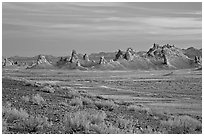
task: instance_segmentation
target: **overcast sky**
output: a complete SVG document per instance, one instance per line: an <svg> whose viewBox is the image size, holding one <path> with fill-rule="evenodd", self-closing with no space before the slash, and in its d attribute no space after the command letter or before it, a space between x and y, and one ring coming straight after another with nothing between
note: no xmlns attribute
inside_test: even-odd
<svg viewBox="0 0 204 136"><path fill-rule="evenodd" d="M113 52L119 49L126 50L126 48L131 47L137 51L146 51L151 47L153 43L166 44L166 43L173 44L180 48L194 47L198 48L202 48L202 3L100 3L80 3L3 3L2 18L3 18L2 27L3 32L2 35L2 52L3 56L12 56L16 55L21 56L34 56L40 54L45 54L57 56L62 56L69 55L72 49L74 49L80 53L105 52Z"/></svg>

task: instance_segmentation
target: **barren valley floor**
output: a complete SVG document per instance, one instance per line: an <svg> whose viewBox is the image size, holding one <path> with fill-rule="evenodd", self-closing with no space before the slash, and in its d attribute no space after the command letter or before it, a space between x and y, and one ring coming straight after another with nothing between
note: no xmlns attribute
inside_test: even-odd
<svg viewBox="0 0 204 136"><path fill-rule="evenodd" d="M25 126L14 129L16 127L13 122L4 121L9 125L5 127L5 133L201 133L202 123L202 71L189 69L181 70L167 70L159 71L155 70L149 71L95 71L63 70L35 70L9 69L4 68L2 75L2 100L3 106L10 102L10 108L23 109L30 115L35 116L40 115L46 118L48 122L52 124L45 127L44 129L36 128L35 131L27 130ZM63 121L68 114L74 118L73 113L80 118L80 112L84 112L87 111L104 112L105 116L101 119L103 123L98 123L89 122L89 127L81 125L75 125L79 129L75 129L70 126L75 123L64 124ZM25 100L24 97L31 98L38 93L44 100L44 104L40 103L35 104L30 100ZM46 85L55 89L55 92L46 92L39 89ZM118 121L120 117L126 125L122 125L121 121ZM41 84L37 87L35 83ZM104 129L99 131L96 126L100 129ZM106 106L106 102L110 102Z"/></svg>

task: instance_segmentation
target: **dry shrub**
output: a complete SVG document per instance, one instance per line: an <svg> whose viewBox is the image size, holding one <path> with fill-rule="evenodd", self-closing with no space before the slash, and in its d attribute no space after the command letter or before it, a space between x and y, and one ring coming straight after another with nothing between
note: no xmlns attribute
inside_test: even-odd
<svg viewBox="0 0 204 136"><path fill-rule="evenodd" d="M10 107L12 106L7 105L2 107L2 112L3 126L2 133L10 133L9 131L15 132L18 133L31 133L35 132L44 127L50 127L51 125L52 124L48 122L46 117L36 116L29 115L26 111L21 108L18 110L15 108Z"/></svg>
<svg viewBox="0 0 204 136"><path fill-rule="evenodd" d="M54 93L55 91L55 89L53 87L49 86L44 86L44 87L40 89L40 91L48 93Z"/></svg>
<svg viewBox="0 0 204 136"><path fill-rule="evenodd" d="M82 98L77 97L75 98L73 98L70 102L71 107L72 106L76 106L83 107L83 103L81 99Z"/></svg>
<svg viewBox="0 0 204 136"><path fill-rule="evenodd" d="M46 103L43 97L41 96L39 95L41 94L35 94L37 95L33 95L30 101L34 104L39 105L46 104Z"/></svg>
<svg viewBox="0 0 204 136"><path fill-rule="evenodd" d="M129 110L132 111L142 111L146 113L151 114L152 113L151 109L141 104L137 105L130 105L126 108Z"/></svg>
<svg viewBox="0 0 204 136"><path fill-rule="evenodd" d="M64 106L68 106L70 105L66 102L60 102L59 105Z"/></svg>
<svg viewBox="0 0 204 136"><path fill-rule="evenodd" d="M4 117L7 121L7 123L14 123L18 120L24 119L29 117L29 115L26 111L21 108L20 109L20 110L15 109L17 108L6 107L8 106L4 107L3 105L2 109L2 113L3 119Z"/></svg>
<svg viewBox="0 0 204 136"><path fill-rule="evenodd" d="M72 90L67 91L67 93L65 97L71 99L78 97L80 97L80 95L78 91L74 90L70 89Z"/></svg>
<svg viewBox="0 0 204 136"><path fill-rule="evenodd" d="M2 119L2 134L9 134L8 127L8 122L7 124L6 119Z"/></svg>
<svg viewBox="0 0 204 136"><path fill-rule="evenodd" d="M185 115L186 116L177 116L169 118L167 121L161 121L161 124L165 126L165 127L169 127L171 130L170 134L171 133L192 133L201 132L202 130L202 123L196 119L193 118L189 116Z"/></svg>
<svg viewBox="0 0 204 136"><path fill-rule="evenodd" d="M39 130L43 129L45 127L49 127L53 124L47 121L48 119L48 118L43 116L37 115L39 116L28 116L30 117L23 119L25 120L20 120L19 122L14 125L13 130L21 132L27 132L31 133L36 132Z"/></svg>
<svg viewBox="0 0 204 136"><path fill-rule="evenodd" d="M88 117L88 113L85 111L79 111L75 113L67 113L65 116L64 121L65 133L78 133L76 132L83 133L88 133L89 127L90 120L89 122Z"/></svg>
<svg viewBox="0 0 204 136"><path fill-rule="evenodd" d="M134 125L133 121L127 120L128 119L118 118L118 120L116 122L117 127L124 130L128 130L129 133L133 133Z"/></svg>
<svg viewBox="0 0 204 136"><path fill-rule="evenodd" d="M88 111L82 110L84 111L78 111L74 113L67 113L65 116L64 122L65 128L65 132L68 133L91 133L91 126L94 125L98 125L102 123L104 123L104 119L106 118L106 113L102 111L100 112Z"/></svg>
<svg viewBox="0 0 204 136"><path fill-rule="evenodd" d="M93 103L94 102L90 99L86 97L85 97L81 98L81 99L83 103L83 105L92 105Z"/></svg>
<svg viewBox="0 0 204 136"><path fill-rule="evenodd" d="M30 102L30 97L28 96L22 96L22 100L24 100L26 102Z"/></svg>
<svg viewBox="0 0 204 136"><path fill-rule="evenodd" d="M69 133L73 134L74 133L78 133L82 134L83 133L88 134L90 133L95 134L119 134L126 133L126 132L119 128L115 126L114 126L109 122L105 121L106 117L107 117L105 112L103 111L88 111L84 110L82 111L78 111L74 113L69 113L65 114L64 123L65 133Z"/></svg>
<svg viewBox="0 0 204 136"><path fill-rule="evenodd" d="M24 80L24 85L27 86L40 87L42 85L40 83L35 81L29 80Z"/></svg>
<svg viewBox="0 0 204 136"><path fill-rule="evenodd" d="M92 131L98 134L123 134L124 132L118 128L113 126L112 124L108 124L110 125L108 126L104 123L100 123L102 124L95 124L91 126Z"/></svg>
<svg viewBox="0 0 204 136"><path fill-rule="evenodd" d="M118 107L118 105L116 105L113 101L109 101L107 100L105 101L95 101L94 103L98 108L99 109L107 109L111 111L112 109L113 111L113 109Z"/></svg>
<svg viewBox="0 0 204 136"><path fill-rule="evenodd" d="M37 95L32 95L31 97L27 96L22 96L22 100L26 101L24 102L29 102L33 104L40 105L46 104L46 103L43 97L40 96L40 94L35 94Z"/></svg>

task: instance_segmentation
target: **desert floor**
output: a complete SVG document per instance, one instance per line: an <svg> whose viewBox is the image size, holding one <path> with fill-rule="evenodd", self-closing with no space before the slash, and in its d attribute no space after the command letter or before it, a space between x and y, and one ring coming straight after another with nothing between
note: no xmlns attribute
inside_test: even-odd
<svg viewBox="0 0 204 136"><path fill-rule="evenodd" d="M32 128L28 129L24 125L19 127L19 123L8 121L9 116L6 116L8 110L4 111L5 124L4 133L202 133L202 71L189 69L181 70L174 70L128 71L90 71L68 70L31 70L7 68L3 68L2 77L2 105L8 109L8 103L10 103L10 109L14 109L20 110L21 108L34 117L39 115L45 117L50 125L38 127L38 122L35 127L27 125ZM82 122L85 120L91 125L88 127L84 124L79 125L73 121L66 120L69 124L64 121L68 113L71 116L85 113L84 111L94 111L94 113L101 112L105 113L104 119L100 119L102 123L95 123L87 121L88 119L80 120L80 115L78 117L78 122ZM26 97L31 98L38 93L44 99L42 103L35 103L30 100L23 99ZM48 86L54 88L55 92L43 91L42 86ZM94 125L103 130L99 130L95 127L89 127ZM41 84L38 87L35 83ZM122 119L122 121L117 121ZM70 127L72 125L75 127Z"/></svg>

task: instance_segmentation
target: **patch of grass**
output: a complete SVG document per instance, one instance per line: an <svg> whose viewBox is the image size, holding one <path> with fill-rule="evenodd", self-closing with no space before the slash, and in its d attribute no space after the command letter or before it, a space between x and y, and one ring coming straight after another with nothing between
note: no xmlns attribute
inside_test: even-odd
<svg viewBox="0 0 204 136"><path fill-rule="evenodd" d="M118 107L118 105L116 105L113 101L109 101L107 100L105 101L95 101L94 103L98 109L107 109L111 111L113 110L113 109Z"/></svg>
<svg viewBox="0 0 204 136"><path fill-rule="evenodd" d="M72 99L78 97L80 97L79 91L78 93L76 90L70 90L68 91L67 92L66 98Z"/></svg>
<svg viewBox="0 0 204 136"><path fill-rule="evenodd" d="M40 83L30 80L24 80L24 85L27 86L40 87L42 85Z"/></svg>
<svg viewBox="0 0 204 136"><path fill-rule="evenodd" d="M65 115L64 122L65 132L68 133L93 133L94 129L97 125L103 124L105 122L106 114L104 111L88 111L84 110L82 111L78 111L74 113L68 113ZM96 134L96 131L95 132Z"/></svg>
<svg viewBox="0 0 204 136"><path fill-rule="evenodd" d="M51 123L47 121L48 119L48 118L43 116L37 115L39 116L29 116L29 117L22 120L20 120L16 123L15 124L12 128L13 131L24 132L34 133L46 127L51 127L52 123Z"/></svg>
<svg viewBox="0 0 204 136"><path fill-rule="evenodd" d="M30 102L30 97L28 96L22 96L22 100L24 100L26 102Z"/></svg>
<svg viewBox="0 0 204 136"><path fill-rule="evenodd" d="M129 105L127 108L128 110L133 111L142 111L148 114L151 114L152 113L151 109L141 104L137 105Z"/></svg>
<svg viewBox="0 0 204 136"><path fill-rule="evenodd" d="M105 112L103 111L99 111L95 113L92 113L91 116L92 116L91 119L92 117L91 122L93 124L99 124L104 123L104 120L107 116Z"/></svg>
<svg viewBox="0 0 204 136"><path fill-rule="evenodd" d="M178 116L172 117L165 121L161 121L161 124L166 127L169 127L170 129L170 133L194 133L198 132L198 133L202 131L202 123L196 119L193 118L189 116L185 115L186 116Z"/></svg>
<svg viewBox="0 0 204 136"><path fill-rule="evenodd" d="M67 113L65 116L64 121L65 133L69 133L70 134L79 132L77 133L88 133L89 129L89 125L90 121L88 119L88 113L85 111L77 111L79 112L71 113Z"/></svg>
<svg viewBox="0 0 204 136"><path fill-rule="evenodd" d="M116 127L111 124L107 125L104 123L100 123L102 124L95 124L90 127L93 132L99 134L123 134L126 132L124 132L120 129Z"/></svg>
<svg viewBox="0 0 204 136"><path fill-rule="evenodd" d="M36 116L29 115L25 110L21 108L18 111L17 109L10 106L11 105L7 105L2 107L2 121L3 119L2 126L2 133L9 133L13 132L18 133L31 133L36 132L44 127L50 127L51 125L51 123L47 121L47 119L46 117Z"/></svg>
<svg viewBox="0 0 204 136"><path fill-rule="evenodd" d="M60 102L59 105L64 106L68 106L70 105L66 102Z"/></svg>
<svg viewBox="0 0 204 136"><path fill-rule="evenodd" d="M9 134L8 128L8 124L6 120L7 119L2 119L2 134Z"/></svg>
<svg viewBox="0 0 204 136"><path fill-rule="evenodd" d="M21 108L20 109L20 110L15 109L17 108L13 108L9 106L3 106L2 109L2 115L5 120L6 118L6 122L9 123L14 123L18 120L24 119L29 117L28 113L24 110Z"/></svg>
<svg viewBox="0 0 204 136"><path fill-rule="evenodd" d="M132 125L134 125L132 121L126 119L120 118L118 118L118 120L116 122L117 127L124 130L128 130L130 132L128 133L133 133L133 130L134 126Z"/></svg>
<svg viewBox="0 0 204 136"><path fill-rule="evenodd" d="M54 93L55 91L55 89L53 87L49 86L44 86L44 87L40 89L40 91L50 93Z"/></svg>
<svg viewBox="0 0 204 136"><path fill-rule="evenodd" d="M33 95L30 100L33 104L40 105L46 104L46 102L42 96L39 95L41 94L35 94L37 95Z"/></svg>
<svg viewBox="0 0 204 136"><path fill-rule="evenodd" d="M73 134L74 133L78 133L83 134L81 133L88 134L119 134L124 133L121 129L114 126L109 122L110 123L107 123L105 122L106 114L104 111L88 111L82 110L84 111L78 111L74 113L68 113L65 115L64 122L65 133Z"/></svg>
<svg viewBox="0 0 204 136"><path fill-rule="evenodd" d="M90 105L88 106L93 105L93 101L90 99L86 97L82 97L81 99L83 103L83 105Z"/></svg>
<svg viewBox="0 0 204 136"><path fill-rule="evenodd" d="M83 107L83 103L81 99L82 98L77 97L75 98L73 98L70 102L71 107L72 106L76 106Z"/></svg>

